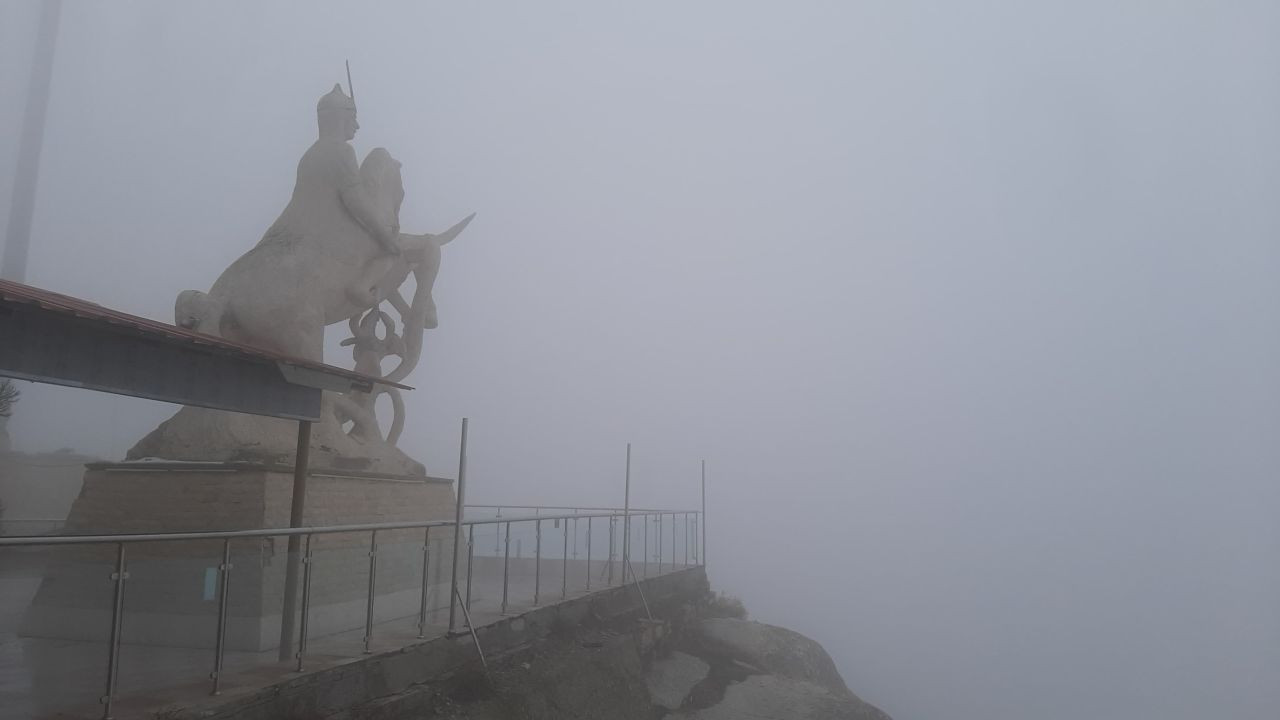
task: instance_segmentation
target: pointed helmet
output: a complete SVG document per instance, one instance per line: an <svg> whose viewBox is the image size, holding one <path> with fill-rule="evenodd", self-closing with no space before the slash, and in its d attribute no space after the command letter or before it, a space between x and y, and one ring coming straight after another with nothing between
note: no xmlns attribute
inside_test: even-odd
<svg viewBox="0 0 1280 720"><path fill-rule="evenodd" d="M342 91L340 84L335 84L332 90L321 98L317 105L317 114L323 114L331 111L340 110L348 110L355 111L356 107L353 100Z"/></svg>

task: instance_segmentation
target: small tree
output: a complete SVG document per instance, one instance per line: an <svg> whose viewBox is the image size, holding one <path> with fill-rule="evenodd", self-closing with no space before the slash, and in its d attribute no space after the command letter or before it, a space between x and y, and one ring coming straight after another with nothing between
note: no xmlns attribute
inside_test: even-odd
<svg viewBox="0 0 1280 720"><path fill-rule="evenodd" d="M13 407L19 399L21 393L16 385L9 379L0 380L0 418L7 418L12 415Z"/></svg>

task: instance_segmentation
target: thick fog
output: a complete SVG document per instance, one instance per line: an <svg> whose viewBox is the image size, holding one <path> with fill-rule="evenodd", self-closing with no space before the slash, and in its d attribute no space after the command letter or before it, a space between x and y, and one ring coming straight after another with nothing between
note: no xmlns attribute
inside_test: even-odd
<svg viewBox="0 0 1280 720"><path fill-rule="evenodd" d="M435 291L441 327L428 333L401 445L441 476L455 476L460 417L471 417L470 501L620 505L626 442L634 443L634 503L696 508L699 460L708 460L708 570L713 586L742 598L755 618L800 630L825 644L853 690L900 720L1273 719L1280 704L1280 279L1280 4L1262 1L455 3L172 3L67 3L58 40L27 282L168 322L179 291L201 289L257 241L288 201L298 159L315 137L315 102L352 68L359 117L358 155L382 145L404 163L406 232L439 232L474 210L478 219L445 252ZM114 460L175 409L159 403L26 384L10 430L22 450L77 449ZM38 10L34 2L0 6L0 211L7 211ZM328 362L351 365L334 327Z"/></svg>

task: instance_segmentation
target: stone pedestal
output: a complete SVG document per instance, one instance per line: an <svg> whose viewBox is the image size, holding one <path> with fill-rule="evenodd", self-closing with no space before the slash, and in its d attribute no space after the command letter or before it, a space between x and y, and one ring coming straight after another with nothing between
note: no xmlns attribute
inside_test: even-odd
<svg viewBox="0 0 1280 720"><path fill-rule="evenodd" d="M288 527L292 486L292 467L246 463L186 463L134 462L91 464L67 520L65 534L115 534L281 528ZM129 579L125 582L123 636L126 643L211 647L215 641L218 600L217 570L224 546L221 540L133 543L126 548ZM437 478L403 477L318 468L309 475L303 526L452 519L455 501L452 481ZM63 546L50 550L45 577L23 622L22 635L103 641L109 634L115 546ZM287 559L287 537L232 539L227 641L229 649L259 651L277 646ZM368 586L370 532L313 536L310 634L312 638L363 627ZM417 614L421 593L424 530L379 531L375 615L377 621ZM447 603L452 533L439 529L430 534L429 598L433 606Z"/></svg>

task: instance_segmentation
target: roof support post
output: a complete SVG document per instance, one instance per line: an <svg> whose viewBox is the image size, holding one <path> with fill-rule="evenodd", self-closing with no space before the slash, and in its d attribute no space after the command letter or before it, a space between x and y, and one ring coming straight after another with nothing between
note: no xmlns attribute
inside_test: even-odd
<svg viewBox="0 0 1280 720"><path fill-rule="evenodd" d="M297 609L298 584L301 536L291 535L288 540L287 562L278 659L283 662L293 659L294 632ZM312 422L301 420L298 424L298 433L291 503L290 528L302 527L306 490Z"/></svg>

